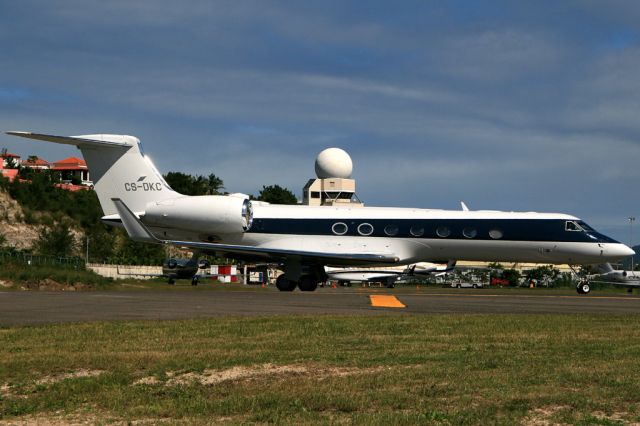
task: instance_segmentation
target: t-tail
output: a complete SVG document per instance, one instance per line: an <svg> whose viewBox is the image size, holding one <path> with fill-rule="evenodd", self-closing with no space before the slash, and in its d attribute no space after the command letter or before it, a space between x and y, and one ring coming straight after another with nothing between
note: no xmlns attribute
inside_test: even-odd
<svg viewBox="0 0 640 426"><path fill-rule="evenodd" d="M152 163L143 153L139 139L134 136L103 134L72 136L59 136L15 131L8 134L27 138L77 146L81 151L89 169L100 204L106 216L119 213L111 200L115 198L121 199L133 212L144 212L148 203L181 197L179 193L172 190Z"/></svg>

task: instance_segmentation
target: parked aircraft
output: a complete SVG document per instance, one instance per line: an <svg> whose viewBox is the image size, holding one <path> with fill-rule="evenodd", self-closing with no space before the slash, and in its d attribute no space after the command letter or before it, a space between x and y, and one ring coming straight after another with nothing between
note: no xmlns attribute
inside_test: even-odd
<svg viewBox="0 0 640 426"><path fill-rule="evenodd" d="M342 284L353 281L380 282L384 283L386 287L393 288L396 282L403 279L411 277L425 278L433 274L440 275L453 271L456 262L454 261L445 264L439 264L428 262L422 262L411 265L394 267L380 268L373 267L367 268L340 268L324 267L329 280L335 280Z"/></svg>
<svg viewBox="0 0 640 426"><path fill-rule="evenodd" d="M190 279L193 286L198 285L200 277L201 278L209 276L208 274L199 274L199 270L208 268L210 266L208 261L199 261L196 253L191 259L179 259L171 258L164 261L162 268L162 274L121 273L118 269L118 275L140 276L164 278L168 278L168 284L174 284L177 279Z"/></svg>
<svg viewBox="0 0 640 426"><path fill-rule="evenodd" d="M246 195L236 194L225 196L185 196L172 190L142 150L139 139L125 135L100 135L60 136L22 132L7 132L16 136L78 146L90 169L106 223L123 225L133 240L174 245L230 258L280 262L285 272L275 283L281 291L314 291L320 281L326 280L325 266L393 266L427 261L445 263L455 260L585 264L598 264L618 260L635 253L630 248L596 231L574 215L549 213L484 211L455 211L407 208L363 207L356 209L332 206L284 206L250 201ZM582 292L589 292L589 284L584 280L577 289Z"/></svg>
<svg viewBox="0 0 640 426"><path fill-rule="evenodd" d="M600 274L594 280L594 282L599 282L627 287L629 292L634 288L640 288L640 271L615 270L610 263L598 265L598 267Z"/></svg>

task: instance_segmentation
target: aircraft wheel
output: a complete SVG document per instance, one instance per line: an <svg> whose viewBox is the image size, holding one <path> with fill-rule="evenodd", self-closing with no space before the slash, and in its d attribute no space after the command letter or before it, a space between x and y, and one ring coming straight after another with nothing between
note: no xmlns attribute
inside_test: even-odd
<svg viewBox="0 0 640 426"><path fill-rule="evenodd" d="M293 281L287 279L284 274L281 274L276 280L276 287L281 291L292 291L296 288L296 283Z"/></svg>
<svg viewBox="0 0 640 426"><path fill-rule="evenodd" d="M457 284L456 287L457 288L459 288L457 289L461 288L461 284Z"/></svg>
<svg viewBox="0 0 640 426"><path fill-rule="evenodd" d="M191 283L192 286L197 286L199 282L197 277L193 277Z"/></svg>
<svg viewBox="0 0 640 426"><path fill-rule="evenodd" d="M580 287L582 294L588 294L590 291L590 287L589 283L585 282L580 284Z"/></svg>
<svg viewBox="0 0 640 426"><path fill-rule="evenodd" d="M168 280L168 284L170 285L174 285L175 284L175 280L173 278L169 278Z"/></svg>
<svg viewBox="0 0 640 426"><path fill-rule="evenodd" d="M314 280L312 276L308 275L303 275L300 279L298 283L298 286L301 291L314 291L316 290L318 286L318 281Z"/></svg>
<svg viewBox="0 0 640 426"><path fill-rule="evenodd" d="M474 283L472 286L472 288L477 289L478 288L477 284Z"/></svg>

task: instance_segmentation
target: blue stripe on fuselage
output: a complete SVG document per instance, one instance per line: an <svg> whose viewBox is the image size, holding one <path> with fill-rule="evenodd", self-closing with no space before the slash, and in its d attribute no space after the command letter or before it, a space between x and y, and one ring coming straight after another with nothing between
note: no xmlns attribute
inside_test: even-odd
<svg viewBox="0 0 640 426"><path fill-rule="evenodd" d="M377 237L482 240L584 242L617 243L617 241L597 232L565 231L566 220L562 219L411 219L306 219L280 218L254 218L253 224L248 233L283 234L312 235L335 235L332 230L332 226L336 223L341 222L347 225L348 229L344 236L361 236L357 229L360 224L367 223L372 225L374 229L370 236ZM436 230L443 227L450 229L450 236L443 238L438 236ZM397 225L398 231L396 235L387 235L384 228L390 225ZM502 233L502 237L497 239L493 238L488 233L493 230L497 230ZM469 239L462 234L466 229L468 235L472 235L472 229L477 231L475 237ZM424 230L422 235L413 235L411 232L412 227L415 232L420 228Z"/></svg>

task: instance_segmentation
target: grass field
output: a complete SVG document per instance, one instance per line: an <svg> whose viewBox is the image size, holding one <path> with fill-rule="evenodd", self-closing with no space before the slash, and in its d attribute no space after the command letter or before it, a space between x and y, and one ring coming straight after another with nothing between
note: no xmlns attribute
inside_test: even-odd
<svg viewBox="0 0 640 426"><path fill-rule="evenodd" d="M313 317L223 318L181 321L93 323L0 329L0 422L73 422L110 423L136 420L142 422L234 423L479 424L623 424L640 421L640 341L639 316L589 315L440 315L408 316L396 317Z"/></svg>

